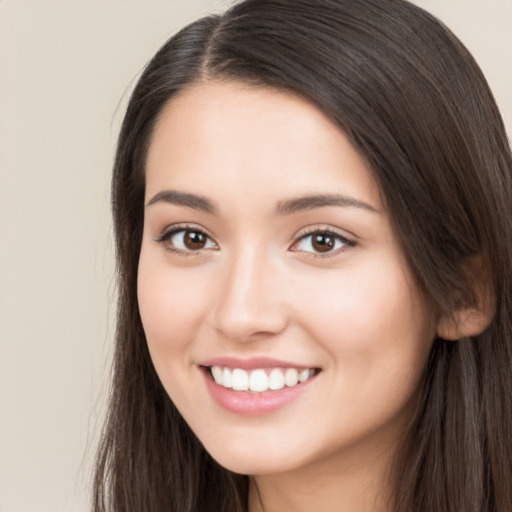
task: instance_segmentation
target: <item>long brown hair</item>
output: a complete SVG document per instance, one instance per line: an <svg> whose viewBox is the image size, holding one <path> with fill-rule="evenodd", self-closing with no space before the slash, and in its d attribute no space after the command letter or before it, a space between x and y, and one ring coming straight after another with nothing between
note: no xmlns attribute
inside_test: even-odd
<svg viewBox="0 0 512 512"><path fill-rule="evenodd" d="M186 27L163 46L146 67L132 95L120 133L113 175L112 196L119 290L117 332L110 405L97 460L94 489L94 512L194 512L217 511L240 512L247 511L248 478L223 469L209 456L179 414L160 383L150 359L139 314L136 291L137 269L142 236L145 158L152 131L165 104L181 90L201 80L224 79L292 91L314 103L340 127L371 166L403 250L421 288L444 315L475 301L466 263L476 256L495 296L496 316L482 335L450 342L438 339L434 342L416 415L395 464L392 491L394 512L509 512L512 508L512 158L503 123L486 81L470 54L451 32L429 14L403 0L245 0L220 16L206 17Z"/></svg>

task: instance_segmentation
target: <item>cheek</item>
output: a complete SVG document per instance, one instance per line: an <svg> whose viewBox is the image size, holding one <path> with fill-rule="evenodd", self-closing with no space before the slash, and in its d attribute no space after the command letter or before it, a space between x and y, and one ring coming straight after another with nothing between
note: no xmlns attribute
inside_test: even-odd
<svg viewBox="0 0 512 512"><path fill-rule="evenodd" d="M138 302L142 321L150 351L157 356L161 353L177 351L186 346L191 338L193 333L199 326L204 312L208 311L207 302L208 295L205 281L193 276L185 271L172 271L171 266L157 262L142 250L138 273Z"/></svg>
<svg viewBox="0 0 512 512"><path fill-rule="evenodd" d="M331 279L326 293L327 282L310 283L307 297L302 304L303 328L308 330L311 338L318 342L328 356L328 367L324 377L329 379L327 387L331 390L331 396L325 398L325 408L333 410L329 422L350 425L350 432L354 435L382 425L403 413L405 418L411 411L424 371L435 334L435 323L424 311L423 305L401 268L387 265L384 273L377 267L365 266L365 272L358 272L355 267L348 273ZM330 402L332 395L342 406L336 411Z"/></svg>
<svg viewBox="0 0 512 512"><path fill-rule="evenodd" d="M348 372L363 374L372 371L393 371L423 364L435 334L435 325L424 311L424 307L406 273L395 261L389 262L378 260L376 265L363 264L324 276L318 275L307 283L302 293L295 293L297 307L301 310L302 325L321 343L337 364L346 366Z"/></svg>

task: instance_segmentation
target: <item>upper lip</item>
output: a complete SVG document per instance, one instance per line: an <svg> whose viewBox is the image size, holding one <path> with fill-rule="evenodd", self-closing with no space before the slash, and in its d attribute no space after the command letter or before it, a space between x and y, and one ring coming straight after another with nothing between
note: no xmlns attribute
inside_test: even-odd
<svg viewBox="0 0 512 512"><path fill-rule="evenodd" d="M201 362L199 365L205 367L217 366L250 370L270 368L280 367L283 368L289 368L304 369L315 368L315 366L300 364L273 358L263 357L256 357L244 359L233 357L216 357Z"/></svg>

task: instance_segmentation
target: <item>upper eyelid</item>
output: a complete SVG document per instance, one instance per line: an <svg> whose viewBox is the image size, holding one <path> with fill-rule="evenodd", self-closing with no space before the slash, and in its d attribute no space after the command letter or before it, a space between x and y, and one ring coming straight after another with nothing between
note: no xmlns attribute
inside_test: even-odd
<svg viewBox="0 0 512 512"><path fill-rule="evenodd" d="M176 224L172 224L167 226L158 233L154 239L157 241L160 241L164 238L181 231L196 231L201 233L205 235L209 238L216 243L215 238L204 228L200 226L187 223L182 224L178 223Z"/></svg>
<svg viewBox="0 0 512 512"><path fill-rule="evenodd" d="M354 235L349 234L337 228L330 226L320 226L311 226L304 228L294 235L292 239L292 244L302 239L307 236L317 233L329 233L355 244Z"/></svg>

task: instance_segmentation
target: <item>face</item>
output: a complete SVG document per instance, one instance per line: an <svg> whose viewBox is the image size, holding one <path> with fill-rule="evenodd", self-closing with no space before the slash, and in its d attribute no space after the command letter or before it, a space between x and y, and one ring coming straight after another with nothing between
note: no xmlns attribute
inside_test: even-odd
<svg viewBox="0 0 512 512"><path fill-rule="evenodd" d="M340 460L385 450L399 439L409 421L436 328L408 269L368 166L342 133L319 109L294 94L235 83L210 82L193 86L169 102L154 131L147 160L144 229L138 277L138 300L150 353L161 382L192 430L220 465L244 474L264 474L292 471L328 460Z"/></svg>

